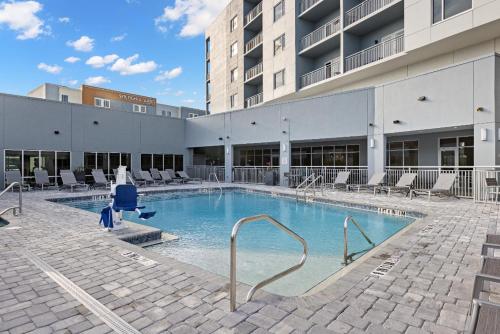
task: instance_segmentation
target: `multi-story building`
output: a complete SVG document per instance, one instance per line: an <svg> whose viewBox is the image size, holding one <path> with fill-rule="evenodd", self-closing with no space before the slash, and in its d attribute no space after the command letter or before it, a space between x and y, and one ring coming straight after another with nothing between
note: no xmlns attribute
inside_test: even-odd
<svg viewBox="0 0 500 334"><path fill-rule="evenodd" d="M282 100L378 85L420 73L418 69L434 70L440 68L439 59L430 66L423 61L496 37L499 31L500 5L497 0L364 0L274 0L268 1L248 0L233 0L207 30L207 105L213 113L250 107L278 99Z"/></svg>
<svg viewBox="0 0 500 334"><path fill-rule="evenodd" d="M87 105L105 109L132 112L178 118L198 117L207 114L202 110L186 107L181 107L158 103L156 98L119 91L85 85L83 85L79 88L73 88L49 83L45 83L26 94L30 97L40 98L48 100Z"/></svg>

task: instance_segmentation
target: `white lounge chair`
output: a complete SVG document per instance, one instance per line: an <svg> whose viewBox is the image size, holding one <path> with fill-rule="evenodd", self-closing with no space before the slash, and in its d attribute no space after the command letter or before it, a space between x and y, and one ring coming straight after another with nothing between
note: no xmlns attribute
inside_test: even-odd
<svg viewBox="0 0 500 334"><path fill-rule="evenodd" d="M348 187L347 183L350 176L351 171L341 171L343 172L339 172L336 177L333 184L329 184L331 185L333 190L335 190L335 187L340 188L348 189Z"/></svg>
<svg viewBox="0 0 500 334"><path fill-rule="evenodd" d="M35 175L35 185L41 188L42 191L47 188L56 188L58 184L52 183L51 184L48 174L49 173L45 170L39 169L35 169L34 173Z"/></svg>
<svg viewBox="0 0 500 334"><path fill-rule="evenodd" d="M89 186L87 184L78 182L76 179L74 174L70 171L63 171L61 170L60 174L62 181L63 185L62 183L61 189L66 188L70 188L71 193L76 188L84 189L85 190L89 190Z"/></svg>
<svg viewBox="0 0 500 334"><path fill-rule="evenodd" d="M407 196L409 195L412 188L413 188L413 184L417 175L416 173L404 173L396 184L397 185L393 186L383 187L382 190L386 191L389 196L390 196L391 192L399 192L403 193Z"/></svg>
<svg viewBox="0 0 500 334"><path fill-rule="evenodd" d="M30 185L24 183L22 179L21 172L18 170L11 170L9 171L5 171L6 185L6 187L15 182L19 183L20 187L24 190L30 191L31 189Z"/></svg>
<svg viewBox="0 0 500 334"><path fill-rule="evenodd" d="M359 193L361 189L369 189L367 190L373 189L374 195L382 186L386 175L387 174L383 172L381 173L375 173L370 179L367 184L351 185L347 186L349 190L357 190Z"/></svg>
<svg viewBox="0 0 500 334"><path fill-rule="evenodd" d="M111 187L110 186L111 182L108 181L102 169L93 169L91 172L92 176L94 180L94 188L101 187L103 187L107 189Z"/></svg>
<svg viewBox="0 0 500 334"><path fill-rule="evenodd" d="M454 184L457 175L454 173L440 173L438 178L432 189L429 190L413 189L410 192L410 200L414 195L416 196L419 194L424 194L428 195L428 200L430 200L432 195L439 195L454 196L452 192L452 188Z"/></svg>
<svg viewBox="0 0 500 334"><path fill-rule="evenodd" d="M184 171L180 171L176 173L181 177L183 182L187 183L188 182L197 182L202 183L202 179L200 178L192 178Z"/></svg>

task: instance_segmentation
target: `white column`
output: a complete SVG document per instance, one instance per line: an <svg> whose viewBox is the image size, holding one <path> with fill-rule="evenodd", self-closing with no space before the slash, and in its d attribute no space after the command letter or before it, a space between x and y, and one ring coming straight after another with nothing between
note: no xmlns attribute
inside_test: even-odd
<svg viewBox="0 0 500 334"><path fill-rule="evenodd" d="M288 187L288 183L289 179L285 177L285 173L289 173L290 171L291 155L291 147L290 142L287 137L286 139L282 139L280 142L280 185L284 187Z"/></svg>
<svg viewBox="0 0 500 334"><path fill-rule="evenodd" d="M232 178L233 160L233 149L231 144L228 140L225 144L224 148L225 160L225 182L230 183L232 182Z"/></svg>

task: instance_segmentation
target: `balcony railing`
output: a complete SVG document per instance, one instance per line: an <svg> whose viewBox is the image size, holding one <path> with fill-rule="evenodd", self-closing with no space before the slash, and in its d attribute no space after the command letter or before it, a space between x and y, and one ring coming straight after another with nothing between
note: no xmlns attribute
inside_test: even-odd
<svg viewBox="0 0 500 334"><path fill-rule="evenodd" d="M220 182L224 182L225 178L225 167L223 166L200 165L194 165L192 166L188 166L187 169L187 174L192 178L200 178L206 181L209 181L209 178L210 174L214 173L217 175L218 179Z"/></svg>
<svg viewBox="0 0 500 334"><path fill-rule="evenodd" d="M323 166L294 166L290 168L289 181L289 187L295 187L298 185L308 177L314 173L316 176L323 175L323 182L329 184L333 184L339 172L349 171L350 175L348 180L348 184L366 184L368 180L368 166L347 166L343 167Z"/></svg>
<svg viewBox="0 0 500 334"><path fill-rule="evenodd" d="M247 53L254 49L255 48L263 42L263 37L262 32L260 32L248 42L246 43L245 48L245 53Z"/></svg>
<svg viewBox="0 0 500 334"><path fill-rule="evenodd" d="M306 11L318 3L325 0L323 0L301 0L300 7L300 14L304 13ZM326 0L327 1L332 1L330 0Z"/></svg>
<svg viewBox="0 0 500 334"><path fill-rule="evenodd" d="M301 41L301 51L323 40L336 33L340 30L340 18L336 17L330 21L320 27L309 34L303 37Z"/></svg>
<svg viewBox="0 0 500 334"><path fill-rule="evenodd" d="M345 12L345 27L365 17L387 5L397 0L367 0Z"/></svg>
<svg viewBox="0 0 500 334"><path fill-rule="evenodd" d="M240 183L265 184L265 178L267 172L273 172L275 179L278 180L279 176L280 168L278 167L258 166L254 166L250 167L250 166L245 167L235 166L233 169L233 182Z"/></svg>
<svg viewBox="0 0 500 334"><path fill-rule="evenodd" d="M244 21L244 25L246 25L252 21L258 16L262 13L262 2L258 3L253 9L251 9L249 13L245 16Z"/></svg>
<svg viewBox="0 0 500 334"><path fill-rule="evenodd" d="M404 49L404 35L402 34L392 39L385 41L346 57L345 62L345 70L346 72L382 59L396 54L402 52Z"/></svg>
<svg viewBox="0 0 500 334"><path fill-rule="evenodd" d="M301 88L317 83L330 78L334 76L339 74L340 70L340 60L341 59L337 58L333 60L332 59L331 63L309 73L305 74L301 77Z"/></svg>
<svg viewBox="0 0 500 334"><path fill-rule="evenodd" d="M259 93L246 99L246 108L250 108L252 107L260 104L263 103L263 92Z"/></svg>
<svg viewBox="0 0 500 334"><path fill-rule="evenodd" d="M245 74L245 81L247 81L263 73L263 64L261 61L260 63L246 71Z"/></svg>

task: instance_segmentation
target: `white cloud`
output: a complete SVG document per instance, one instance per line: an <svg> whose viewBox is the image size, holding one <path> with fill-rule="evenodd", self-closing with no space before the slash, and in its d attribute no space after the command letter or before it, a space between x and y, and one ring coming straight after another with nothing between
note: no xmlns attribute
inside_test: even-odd
<svg viewBox="0 0 500 334"><path fill-rule="evenodd" d="M43 63L38 64L37 68L40 70L44 71L51 74L59 74L62 70L63 69L61 66L55 65L49 65L45 63L41 62Z"/></svg>
<svg viewBox="0 0 500 334"><path fill-rule="evenodd" d="M131 75L152 72L157 68L157 64L153 61L142 62L133 64L140 56L136 54L132 56L125 59L121 58L117 60L110 68L111 71L118 72L122 75Z"/></svg>
<svg viewBox="0 0 500 334"><path fill-rule="evenodd" d="M17 32L19 34L15 37L20 40L24 40L36 38L43 34L50 34L50 28L44 25L44 21L36 15L43 7L43 5L36 1L9 1L9 2L0 2L0 26L4 24L8 26L8 28Z"/></svg>
<svg viewBox="0 0 500 334"><path fill-rule="evenodd" d="M70 41L66 42L67 46L73 47L76 51L89 52L93 50L94 46L94 39L91 38L87 36L81 36L78 40L72 41Z"/></svg>
<svg viewBox="0 0 500 334"><path fill-rule="evenodd" d="M183 103L188 104L194 104L195 102L195 100L193 99L186 99L182 101Z"/></svg>
<svg viewBox="0 0 500 334"><path fill-rule="evenodd" d="M68 23L70 22L70 18L68 17L59 17L58 20L60 23Z"/></svg>
<svg viewBox="0 0 500 334"><path fill-rule="evenodd" d="M160 81L169 80L177 77L182 74L183 70L182 67L179 66L170 70L160 71L159 75L157 77L156 75L155 81Z"/></svg>
<svg viewBox="0 0 500 334"><path fill-rule="evenodd" d="M90 85L101 85L112 82L110 80L102 76L93 76L95 77L90 77L85 80L85 84Z"/></svg>
<svg viewBox="0 0 500 334"><path fill-rule="evenodd" d="M78 84L78 80L69 80L68 83L70 86L76 86Z"/></svg>
<svg viewBox="0 0 500 334"><path fill-rule="evenodd" d="M115 36L110 39L111 42L118 42L122 41L127 37L127 33L122 34L117 36Z"/></svg>
<svg viewBox="0 0 500 334"><path fill-rule="evenodd" d="M89 65L94 68L100 68L104 67L104 66L112 63L119 58L119 56L115 54L110 54L112 55L107 55L103 57L101 56L94 56L90 58L86 61L86 64Z"/></svg>
<svg viewBox="0 0 500 334"><path fill-rule="evenodd" d="M184 91L180 90L177 91L173 94L176 96L180 96L184 94Z"/></svg>
<svg viewBox="0 0 500 334"><path fill-rule="evenodd" d="M164 8L163 14L155 19L155 26L162 32L166 32L168 29L168 23L181 21L182 26L179 35L182 37L192 37L202 34L208 26L211 23L227 4L230 0L176 0L174 6L168 6Z"/></svg>
<svg viewBox="0 0 500 334"><path fill-rule="evenodd" d="M75 63L80 61L80 58L72 56L68 57L64 60L64 61L68 63Z"/></svg>

